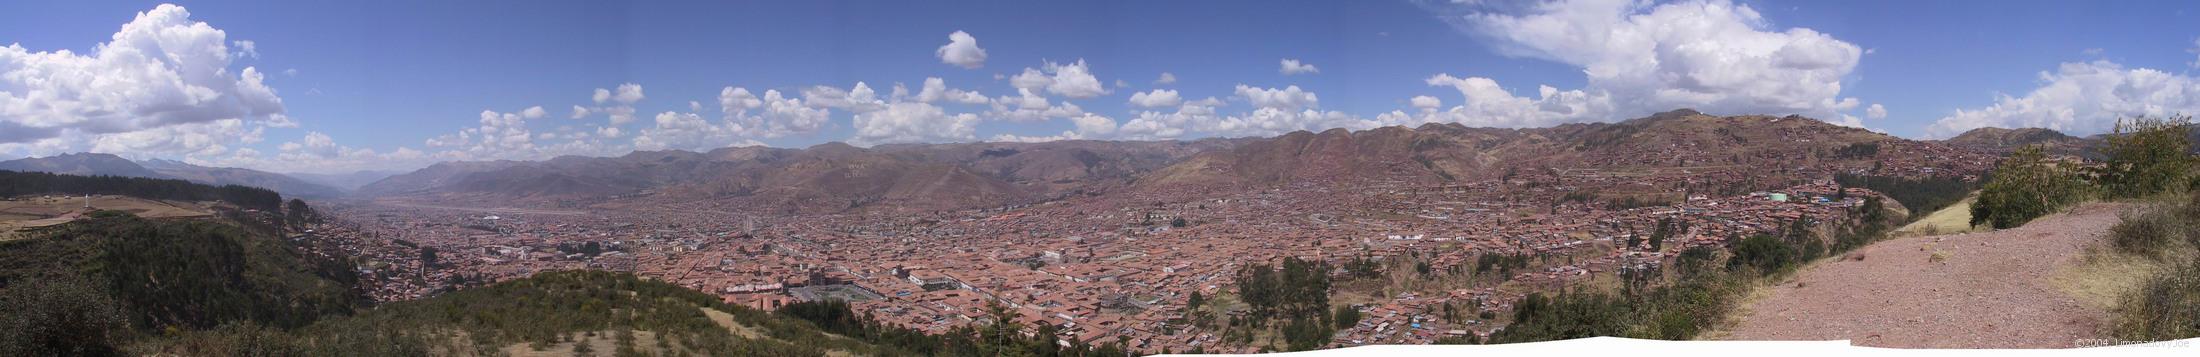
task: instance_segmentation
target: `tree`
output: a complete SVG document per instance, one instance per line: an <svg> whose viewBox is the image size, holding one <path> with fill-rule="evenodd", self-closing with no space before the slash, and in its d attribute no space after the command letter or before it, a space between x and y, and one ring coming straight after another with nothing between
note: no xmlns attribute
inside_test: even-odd
<svg viewBox="0 0 2200 357"><path fill-rule="evenodd" d="M1195 310L1199 308L1204 303L1204 296L1198 291L1193 291L1190 296L1187 303L1188 309Z"/></svg>
<svg viewBox="0 0 2200 357"><path fill-rule="evenodd" d="M2158 117L2140 116L2127 120L2119 119L2113 132L2104 138L2104 152L2108 155L2098 173L2100 180L2108 196L2119 198L2135 198L2189 186L2194 159L2190 152L2191 120L2189 116Z"/></svg>
<svg viewBox="0 0 2200 357"><path fill-rule="evenodd" d="M1348 305L1341 305L1336 307L1333 318L1337 329L1347 329L1353 327L1360 319L1360 313L1354 308Z"/></svg>
<svg viewBox="0 0 2200 357"><path fill-rule="evenodd" d="M2058 163L2049 161L2041 146L2029 146L2018 150L2002 160L1992 172L1992 177L1981 191L1972 208L1971 224L1989 224L1998 229L2015 227L2073 204L2083 197L2084 183L2072 172Z"/></svg>
<svg viewBox="0 0 2200 357"><path fill-rule="evenodd" d="M93 356L122 355L117 346L128 331L123 316L113 300L91 283L75 279L63 278L15 283L0 298L0 326L10 326L0 332L0 355L21 356Z"/></svg>

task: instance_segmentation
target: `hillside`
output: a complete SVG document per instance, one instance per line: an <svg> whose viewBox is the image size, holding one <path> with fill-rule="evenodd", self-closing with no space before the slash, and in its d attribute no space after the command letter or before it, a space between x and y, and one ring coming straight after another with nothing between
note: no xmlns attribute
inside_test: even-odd
<svg viewBox="0 0 2200 357"><path fill-rule="evenodd" d="M1175 197L1232 192L1284 184L1320 186L1376 182L1434 185L1497 179L1521 173L1567 175L1585 169L1625 174L1670 171L1678 173L1766 170L1777 180L1819 179L1840 171L1873 169L1889 162L1920 168L1926 159L1985 165L1956 157L1964 151L1933 142L1913 141L1797 116L1712 116L1684 109L1626 121L1525 129L1470 128L1456 124L1290 133L1270 138L1150 142L1067 141L1040 143L909 144L862 148L834 142L801 149L756 147L726 148L703 153L680 151L637 152L618 157L563 157L542 161L447 162L385 179L357 190L364 196L526 206L580 206L622 201L646 205L670 202L701 201L721 207L784 214L836 213L854 211L918 211L993 207L1126 191ZM1685 184L1722 189L1736 187L1738 175L1711 175Z"/></svg>
<svg viewBox="0 0 2200 357"><path fill-rule="evenodd" d="M2006 153L2021 147L2032 145L2045 145L2050 153L2095 158L2099 157L2095 147L2099 144L2097 139L2070 136L2054 130L2041 128L2019 128L2013 129L1985 127L1968 131L1942 141L1946 145L1996 153Z"/></svg>
<svg viewBox="0 0 2200 357"><path fill-rule="evenodd" d="M1138 187L1150 190L1226 190L1285 184L1333 184L1343 182L1396 182L1435 184L1503 178L1524 171L1544 171L1556 168L1579 169L1609 169L1758 167L1774 169L1801 166L1849 168L1871 167L1874 162L1901 155L1902 150L1939 150L1934 144L1912 141L1860 129L1837 126L1804 117L1735 116L1719 117L1684 109L1616 123L1570 124L1547 128L1517 129L1470 128L1454 124L1428 124L1417 128L1389 127L1356 132L1334 129L1318 133L1300 131L1201 154L1139 179Z"/></svg>
<svg viewBox="0 0 2200 357"><path fill-rule="evenodd" d="M1817 263L1765 292L1764 297L1748 305L1726 339L1743 340L1851 340L1858 345L1905 348L2067 348L2084 339L2095 338L2110 318L2104 307L2062 288L2057 281L2078 263L2089 246L2098 245L2129 205L2092 202L2071 212L2045 217L2018 228L1981 233L1910 237L1877 242L1844 257Z"/></svg>
<svg viewBox="0 0 2200 357"><path fill-rule="evenodd" d="M1120 142L1074 141L1042 143L1002 143L903 145L860 148L841 143L827 143L803 149L752 147L725 148L702 153L682 151L636 152L617 157L561 157L543 161L448 162L387 178L358 189L362 196L550 204L600 201L606 198L669 201L707 200L730 206L785 213L832 213L855 210L934 210L991 207L1108 190L1128 183L1132 178L1208 148L1231 145L1223 139L1188 142Z"/></svg>

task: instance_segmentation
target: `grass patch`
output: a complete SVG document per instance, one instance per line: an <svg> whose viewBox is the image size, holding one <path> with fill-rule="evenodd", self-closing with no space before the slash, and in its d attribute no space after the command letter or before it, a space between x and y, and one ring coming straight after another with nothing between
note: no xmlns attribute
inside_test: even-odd
<svg viewBox="0 0 2200 357"><path fill-rule="evenodd" d="M1975 202L1975 197L1969 197L1941 209L1937 210L1894 231L1891 236L1899 237L1906 236L1924 236L1982 231L1982 226L1971 226L1971 205Z"/></svg>

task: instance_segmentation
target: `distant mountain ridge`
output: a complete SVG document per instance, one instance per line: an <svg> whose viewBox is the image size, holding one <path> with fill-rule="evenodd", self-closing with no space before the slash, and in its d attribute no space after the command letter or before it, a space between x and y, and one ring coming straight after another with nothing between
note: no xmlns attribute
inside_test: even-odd
<svg viewBox="0 0 2200 357"><path fill-rule="evenodd" d="M1197 141L1136 142L1068 141L1041 143L999 143L888 145L868 149L835 142L799 149L759 147L724 148L701 153L675 150L634 152L620 157L560 157L538 162L506 161L445 162L361 187L356 194L372 197L463 197L480 200L549 201L648 195L683 200L716 200L790 213L826 213L875 208L930 210L998 206L1094 192L1127 185L1133 177L1209 149L1232 145L1232 140L1214 139Z"/></svg>
<svg viewBox="0 0 2200 357"><path fill-rule="evenodd" d="M75 153L44 157L35 157L0 162L0 170L92 176L97 175L174 179L179 179L210 185L238 185L265 188L287 195L305 197L333 197L343 195L342 190L280 174L247 169L204 167L173 160L155 159L138 162L110 154L98 153Z"/></svg>
<svg viewBox="0 0 2200 357"><path fill-rule="evenodd" d="M649 204L692 202L764 212L803 214L877 210L918 211L997 207L1074 197L1120 193L1155 198L1226 193L1287 184L1346 188L1381 182L1439 185L1497 179L1524 171L1555 175L1554 168L1756 170L1811 172L1872 169L1878 161L1908 159L1902 155L1957 150L1939 142L1910 140L1799 116L1715 116L1684 109L1613 123L1579 123L1540 128L1474 128L1454 123L1361 130L1296 131L1273 137L1187 141L904 144L862 148L835 142L799 149L759 147L723 148L706 152L670 151L636 152L617 157L561 157L543 161L445 162L360 187L361 196L501 204L583 206L620 202Z"/></svg>

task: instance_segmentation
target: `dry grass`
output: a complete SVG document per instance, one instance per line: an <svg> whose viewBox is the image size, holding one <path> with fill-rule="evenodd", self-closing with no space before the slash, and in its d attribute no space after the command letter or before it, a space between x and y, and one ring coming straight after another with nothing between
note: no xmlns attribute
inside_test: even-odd
<svg viewBox="0 0 2200 357"><path fill-rule="evenodd" d="M1889 237L1922 236L1974 232L1988 230L1983 226L1973 226L1969 224L1971 207L1976 198L1975 195L1941 209L1932 212L1923 218L1897 229L1891 233Z"/></svg>
<svg viewBox="0 0 2200 357"><path fill-rule="evenodd" d="M2084 256L2050 276L2050 282L2057 288L2072 295L2088 306L2112 311L2122 299L2142 287L2148 279L2174 266L2165 262L2175 260L2158 260L2119 254L2101 245L2089 246Z"/></svg>

